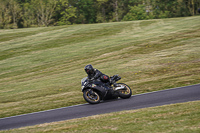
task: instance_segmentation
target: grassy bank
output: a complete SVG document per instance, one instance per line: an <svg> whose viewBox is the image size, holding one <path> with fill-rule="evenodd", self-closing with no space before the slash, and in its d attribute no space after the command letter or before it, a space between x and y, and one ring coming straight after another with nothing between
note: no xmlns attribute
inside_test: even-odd
<svg viewBox="0 0 200 133"><path fill-rule="evenodd" d="M195 102L191 102L164 106L135 110L125 111L100 115L92 116L90 117L77 119L58 122L42 124L34 126L27 127L11 130L6 131L2 131L2 133L12 132L16 133L43 132L47 133L54 132L61 133L59 132L68 133L108 133L133 133L131 132L138 133L153 133L157 132L166 133L200 133L200 120L199 122L200 116L200 100Z"/></svg>
<svg viewBox="0 0 200 133"><path fill-rule="evenodd" d="M91 64L96 68L109 75L119 74L122 78L122 82L126 83L133 89L133 94L137 94L141 93L200 83L200 29L199 16L181 18L165 19L111 23L80 25L65 26L42 28L16 29L10 30L0 30L0 117L4 117L33 112L61 107L85 103L80 88L80 80L86 75L83 69L86 64Z"/></svg>

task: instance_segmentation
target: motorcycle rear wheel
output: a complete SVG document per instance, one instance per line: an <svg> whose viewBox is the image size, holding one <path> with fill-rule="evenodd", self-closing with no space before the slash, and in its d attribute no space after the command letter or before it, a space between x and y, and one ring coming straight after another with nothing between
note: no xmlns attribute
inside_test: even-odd
<svg viewBox="0 0 200 133"><path fill-rule="evenodd" d="M83 96L85 100L86 101L91 104L95 104L99 103L101 99L99 94L96 92L90 89L87 89L83 91Z"/></svg>
<svg viewBox="0 0 200 133"><path fill-rule="evenodd" d="M121 90L117 91L119 92L119 97L123 99L126 99L131 97L132 93L132 91L129 86L123 83L117 83L120 84L124 86L125 86L126 89L125 90Z"/></svg>

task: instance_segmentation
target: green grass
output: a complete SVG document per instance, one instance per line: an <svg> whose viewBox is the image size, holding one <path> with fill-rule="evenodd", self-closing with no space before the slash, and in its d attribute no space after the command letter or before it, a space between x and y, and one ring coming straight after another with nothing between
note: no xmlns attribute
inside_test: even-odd
<svg viewBox="0 0 200 133"><path fill-rule="evenodd" d="M133 94L137 94L147 92L166 89L200 83L200 24L199 22L200 16L166 19L162 19L122 22L65 26L42 28L33 28L9 30L0 30L0 118L5 117L33 112L85 103L80 87L80 80L86 75L83 69L85 65L90 64L104 73L110 75L119 74L122 78L121 82L125 82L132 88Z"/></svg>
<svg viewBox="0 0 200 133"><path fill-rule="evenodd" d="M55 133L53 132L60 133L123 133L164 133L199 133L200 131L200 101L191 102L178 104L168 105L143 109L134 110L117 112L113 113L98 115L88 117L64 121L43 124L16 129L4 131L1 131L1 133L13 132L14 133Z"/></svg>

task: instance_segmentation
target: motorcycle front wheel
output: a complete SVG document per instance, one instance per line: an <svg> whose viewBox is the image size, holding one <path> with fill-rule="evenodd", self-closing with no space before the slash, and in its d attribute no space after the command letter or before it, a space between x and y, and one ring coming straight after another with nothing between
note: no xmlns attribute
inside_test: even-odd
<svg viewBox="0 0 200 133"><path fill-rule="evenodd" d="M101 99L99 94L96 92L90 89L87 89L83 91L83 96L85 100L86 101L91 104L95 104L99 103Z"/></svg>
<svg viewBox="0 0 200 133"><path fill-rule="evenodd" d="M117 91L119 92L119 97L125 99L130 98L132 94L132 92L129 86L123 83L117 83L122 85L125 86L125 89Z"/></svg>

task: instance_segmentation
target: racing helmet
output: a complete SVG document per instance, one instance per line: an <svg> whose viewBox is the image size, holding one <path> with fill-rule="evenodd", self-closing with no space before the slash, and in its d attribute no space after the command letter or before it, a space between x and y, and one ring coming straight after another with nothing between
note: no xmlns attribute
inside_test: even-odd
<svg viewBox="0 0 200 133"><path fill-rule="evenodd" d="M92 65L90 64L88 65L86 65L84 69L85 69L85 72L89 75L95 74L94 73L94 69Z"/></svg>

